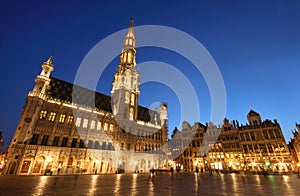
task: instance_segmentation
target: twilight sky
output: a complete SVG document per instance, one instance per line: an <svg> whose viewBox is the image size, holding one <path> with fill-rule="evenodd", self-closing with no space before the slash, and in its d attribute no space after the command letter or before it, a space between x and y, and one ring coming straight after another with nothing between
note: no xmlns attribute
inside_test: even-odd
<svg viewBox="0 0 300 196"><path fill-rule="evenodd" d="M227 102L226 117L230 120L238 120L241 124L245 124L250 103L254 110L260 113L263 119L277 119L283 130L286 140L290 139L296 122L300 123L300 84L299 80L300 66L300 0L252 1L198 1L148 1L67 1L63 3L59 1L15 1L0 1L0 17L1 25L0 38L1 80L0 87L1 91L0 104L0 129L3 133L7 145L10 141L20 117L27 93L33 89L35 76L40 72L42 63L49 57L55 47L54 62L55 69L51 76L73 83L77 69L88 51L100 41L111 34L128 27L130 16L135 18L135 26L142 25L162 25L175 28L188 33L204 45L216 62L222 74L226 90ZM204 124L210 120L211 105L209 91L205 81L189 61L185 58L171 51L153 47L145 47L137 49L137 63L149 61L158 61L167 63L175 67L185 74L196 89L200 107L200 122ZM167 101L169 108L169 132L181 123L179 101L172 89L154 82L142 84L139 105L150 107L153 102ZM108 66L98 83L97 90L106 94L110 94L112 80L118 61L117 56ZM185 119L193 124L192 119ZM123 46L120 42L120 51Z"/></svg>

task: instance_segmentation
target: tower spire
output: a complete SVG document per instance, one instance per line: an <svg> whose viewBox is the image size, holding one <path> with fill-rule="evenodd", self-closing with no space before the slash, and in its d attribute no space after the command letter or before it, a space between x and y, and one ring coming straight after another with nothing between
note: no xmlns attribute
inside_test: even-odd
<svg viewBox="0 0 300 196"><path fill-rule="evenodd" d="M122 52L126 52L124 51L129 50L131 49L135 50L136 46L136 42L134 32L134 21L132 16L130 19L130 23L127 34L124 41L123 48Z"/></svg>
<svg viewBox="0 0 300 196"><path fill-rule="evenodd" d="M139 88L139 77L140 73L136 69L136 42L134 34L134 22L131 16L129 28L124 40L122 51L120 55L120 61L117 70L114 75L113 87L111 92L114 105L113 112L115 116L119 116L123 118L133 120L137 120L138 102L138 97L140 93Z"/></svg>

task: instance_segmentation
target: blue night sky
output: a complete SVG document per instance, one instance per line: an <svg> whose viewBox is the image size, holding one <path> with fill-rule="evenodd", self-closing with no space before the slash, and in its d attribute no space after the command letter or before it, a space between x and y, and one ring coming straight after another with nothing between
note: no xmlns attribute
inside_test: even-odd
<svg viewBox="0 0 300 196"><path fill-rule="evenodd" d="M112 1L50 1L1 1L0 6L1 35L0 50L1 68L0 129L5 137L6 145L10 142L20 117L27 93L33 89L35 76L41 71L41 65L51 54L55 47L54 61L55 69L51 76L73 83L77 69L89 50L101 40L113 33L128 27L130 16L134 17L136 25L162 25L176 28L191 35L204 45L216 62L222 74L226 89L227 103L226 117L231 121L236 119L242 124L246 124L246 116L249 110L250 103L254 110L260 113L263 119L277 119L283 130L286 140L290 139L296 122L300 123L300 84L299 80L300 66L300 1L289 0L255 1L152 1L117 1ZM137 62L156 61L164 62L172 65L184 73L196 89L200 104L200 122L204 124L210 120L210 95L205 81L188 60L174 52L163 49L151 47L137 49ZM179 115L180 111L178 99L171 89L158 83L146 83L141 86L140 105L149 107L154 102L164 101L168 103L169 109L169 132L181 123ZM110 94L112 80L118 61L117 57L108 66L99 81L97 90L106 94Z"/></svg>

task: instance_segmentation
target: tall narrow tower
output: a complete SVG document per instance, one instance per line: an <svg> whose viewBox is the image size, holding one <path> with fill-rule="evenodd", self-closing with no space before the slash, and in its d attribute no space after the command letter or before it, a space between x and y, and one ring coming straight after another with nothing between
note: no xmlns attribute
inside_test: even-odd
<svg viewBox="0 0 300 196"><path fill-rule="evenodd" d="M54 69L53 60L53 56L50 56L48 60L42 64L42 70L40 74L36 77L35 82L36 83L34 87L33 92L36 93L37 96L45 94L47 87L50 81L50 74Z"/></svg>
<svg viewBox="0 0 300 196"><path fill-rule="evenodd" d="M127 34L124 41L122 51L120 55L120 60L117 71L114 74L114 80L112 84L112 90L111 92L113 101L112 102L112 106L114 116L124 119L128 120L126 119L137 121L138 103L138 97L140 93L139 88L139 79L140 73L136 69L136 42L134 34L133 24L134 22L132 17L130 21L130 26Z"/></svg>

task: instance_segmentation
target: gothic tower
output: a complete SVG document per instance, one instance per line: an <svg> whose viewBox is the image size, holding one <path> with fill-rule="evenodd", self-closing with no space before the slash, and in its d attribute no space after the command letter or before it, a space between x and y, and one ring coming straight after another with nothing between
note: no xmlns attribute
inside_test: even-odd
<svg viewBox="0 0 300 196"><path fill-rule="evenodd" d="M35 82L36 83L34 88L33 90L38 96L41 95L45 94L46 90L47 87L50 81L50 79L49 77L51 73L54 69L53 60L53 56L50 56L48 60L42 64L42 70L40 74L36 77Z"/></svg>
<svg viewBox="0 0 300 196"><path fill-rule="evenodd" d="M140 93L139 88L139 79L140 73L136 69L136 42L134 34L133 21L132 17L130 21L130 26L127 34L124 40L123 47L122 51L120 55L120 60L117 71L114 74L114 80L112 84L112 92L111 90L112 98L112 104L113 114L117 117L127 120L127 119L137 121L138 103L138 97Z"/></svg>
<svg viewBox="0 0 300 196"><path fill-rule="evenodd" d="M40 117L40 109L43 102L43 100L46 96L46 92L50 82L50 75L51 73L54 69L53 60L53 56L50 56L49 59L42 64L42 69L40 74L36 76L35 81L35 85L32 91L29 92L27 97L26 100L25 106L23 108L21 119L20 119L17 130L16 130L12 140L11 145L15 144L16 143L22 143L27 144L25 143L30 143L30 138L32 137L36 122ZM46 115L46 112L45 114L42 115Z"/></svg>

